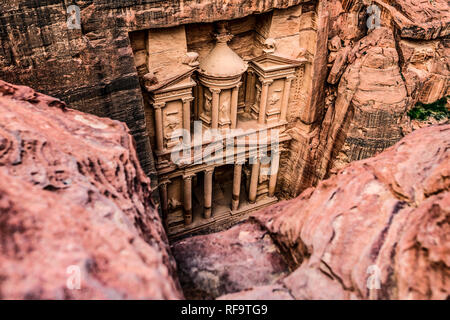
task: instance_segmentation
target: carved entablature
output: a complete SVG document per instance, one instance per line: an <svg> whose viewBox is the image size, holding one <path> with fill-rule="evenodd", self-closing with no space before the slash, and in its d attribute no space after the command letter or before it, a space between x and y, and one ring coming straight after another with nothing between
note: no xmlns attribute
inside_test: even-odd
<svg viewBox="0 0 450 320"><path fill-rule="evenodd" d="M256 86L255 95L252 100L254 102L251 107L251 114L253 118L258 119L260 124L273 123L286 120L286 115L288 106L292 80L296 78L296 70L304 65L307 61L299 60L293 60L281 57L271 54L266 54L250 61L248 70L256 75L255 88Z"/></svg>
<svg viewBox="0 0 450 320"><path fill-rule="evenodd" d="M192 79L192 75L195 69L192 69L167 82L163 85L158 87L147 87L147 90L150 92L151 104L154 110L155 134L157 144L156 148L157 154L163 154L168 152L182 141L183 137L183 129L190 132L191 122L191 102L193 99L192 89L197 83Z"/></svg>

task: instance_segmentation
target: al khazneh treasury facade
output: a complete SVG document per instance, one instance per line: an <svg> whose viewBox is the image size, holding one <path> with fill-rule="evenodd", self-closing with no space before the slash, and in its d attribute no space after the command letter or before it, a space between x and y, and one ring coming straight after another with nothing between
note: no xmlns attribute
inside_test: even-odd
<svg viewBox="0 0 450 320"><path fill-rule="evenodd" d="M160 205L169 236L174 239L190 234L213 231L229 226L245 218L249 213L278 201L277 195L280 167L288 153L290 141L288 118L301 105L302 93L306 86L304 76L308 62L308 51L301 46L300 33L302 27L314 33L314 18L301 19L302 5L258 15L252 15L241 19L146 30L130 34L137 67L142 82L148 131L154 152L159 185ZM181 156L182 161L174 161L173 154ZM188 149L179 152L181 145Z"/></svg>

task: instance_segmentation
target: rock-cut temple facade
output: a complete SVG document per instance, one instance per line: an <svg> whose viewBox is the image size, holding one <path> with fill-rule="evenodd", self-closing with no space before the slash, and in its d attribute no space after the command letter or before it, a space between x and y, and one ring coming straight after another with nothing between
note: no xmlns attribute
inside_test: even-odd
<svg viewBox="0 0 450 320"><path fill-rule="evenodd" d="M147 126L154 153L160 199L160 206L170 238L176 238L191 234L218 230L242 220L251 212L276 202L280 168L291 140L288 130L288 115L294 111L300 100L307 57L304 49L291 43L299 43L298 22L293 26L288 22L289 15L301 10L300 6L263 15L255 15L236 20L145 30L130 35L143 89Z"/></svg>

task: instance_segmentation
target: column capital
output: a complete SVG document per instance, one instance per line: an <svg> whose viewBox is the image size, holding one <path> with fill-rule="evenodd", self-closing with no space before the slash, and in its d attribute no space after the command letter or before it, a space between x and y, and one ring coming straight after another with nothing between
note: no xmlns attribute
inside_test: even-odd
<svg viewBox="0 0 450 320"><path fill-rule="evenodd" d="M210 91L214 93L219 94L221 91L221 89L215 88L209 88Z"/></svg>
<svg viewBox="0 0 450 320"><path fill-rule="evenodd" d="M247 71L248 73L255 74L255 71L254 70L249 68Z"/></svg>
<svg viewBox="0 0 450 320"><path fill-rule="evenodd" d="M192 180L193 177L197 175L194 173L187 173L189 174L184 174L183 176L183 180Z"/></svg>
<svg viewBox="0 0 450 320"><path fill-rule="evenodd" d="M238 83L235 87L235 89L239 89L242 85L244 83L242 81Z"/></svg>
<svg viewBox="0 0 450 320"><path fill-rule="evenodd" d="M194 100L194 97L184 97L183 99L182 97L182 102L184 103L188 103Z"/></svg>
<svg viewBox="0 0 450 320"><path fill-rule="evenodd" d="M171 183L171 180L167 179L162 179L161 182L160 180L158 185L161 186L165 186L170 183Z"/></svg>
<svg viewBox="0 0 450 320"><path fill-rule="evenodd" d="M297 76L295 75L288 75L287 77L286 75L286 80L289 81L291 81L297 78Z"/></svg>
<svg viewBox="0 0 450 320"><path fill-rule="evenodd" d="M166 106L166 102L156 102L158 103L153 103L153 107L156 109L160 109Z"/></svg>
<svg viewBox="0 0 450 320"><path fill-rule="evenodd" d="M263 86L267 86L273 83L275 81L272 79L266 79L262 77L259 78L259 79Z"/></svg>
<svg viewBox="0 0 450 320"><path fill-rule="evenodd" d="M215 168L216 167L209 167L204 169L205 173L210 173L214 172Z"/></svg>

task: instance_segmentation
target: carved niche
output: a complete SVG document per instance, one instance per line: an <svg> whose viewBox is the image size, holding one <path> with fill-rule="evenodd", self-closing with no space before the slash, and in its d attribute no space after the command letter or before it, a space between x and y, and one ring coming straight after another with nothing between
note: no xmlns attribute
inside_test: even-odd
<svg viewBox="0 0 450 320"><path fill-rule="evenodd" d="M219 123L220 127L222 127L227 126L231 124L231 92L232 91L228 90L226 91L222 91L220 95L219 114Z"/></svg>
<svg viewBox="0 0 450 320"><path fill-rule="evenodd" d="M182 111L183 105L182 100L174 100L167 103L163 113L163 123L164 127L163 131L164 139L164 143L166 148L171 148L178 144L182 139L182 122Z"/></svg>
<svg viewBox="0 0 450 320"><path fill-rule="evenodd" d="M212 110L212 94L210 90L204 86L203 90L204 94L203 95L203 104L201 107L200 118L203 122L209 126L211 124Z"/></svg>

